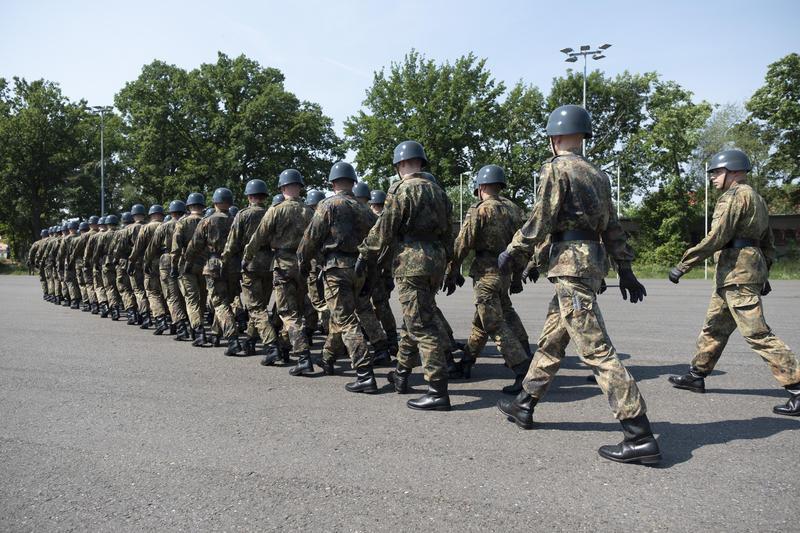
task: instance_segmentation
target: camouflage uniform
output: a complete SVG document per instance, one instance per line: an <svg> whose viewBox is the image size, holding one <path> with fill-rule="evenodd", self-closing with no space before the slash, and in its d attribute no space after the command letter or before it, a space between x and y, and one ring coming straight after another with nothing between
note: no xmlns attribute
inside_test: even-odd
<svg viewBox="0 0 800 533"><path fill-rule="evenodd" d="M85 272L83 257L88 240L91 235L91 229L80 234L71 251L70 261L72 262L74 268L79 289L81 295L81 299L86 306L90 303L88 281Z"/></svg>
<svg viewBox="0 0 800 533"><path fill-rule="evenodd" d="M114 258L112 254L112 246L116 236L119 232L110 225L107 230L99 235L94 250L94 263L99 266L99 276L102 281L103 288L102 293L98 295L99 302L103 303L107 302L110 308L121 307L121 298L118 290L116 281L117 275Z"/></svg>
<svg viewBox="0 0 800 533"><path fill-rule="evenodd" d="M375 351L385 350L391 344L392 351L396 353L398 344L397 331L397 326L389 304L391 276L391 267L393 260L393 250L387 250L387 253L383 254L375 268L370 269L369 275L370 281L370 308L359 314L359 319L366 334ZM370 228L377 223L378 217L368 206L365 211L370 223ZM390 279L386 280L387 274Z"/></svg>
<svg viewBox="0 0 800 533"><path fill-rule="evenodd" d="M214 325L211 327L219 329L215 333L229 339L236 336L236 328L235 319L231 306L235 288L236 279L222 261L222 255L230 230L232 218L226 211L216 211L208 217L200 220L188 245L183 255L184 263L193 264L200 258L206 258L202 273L205 278L209 302L214 310Z"/></svg>
<svg viewBox="0 0 800 533"><path fill-rule="evenodd" d="M31 247L28 254L27 263L30 269L34 270L38 273L40 282L42 288L43 294L47 295L47 283L43 267L39 265L38 257L44 244L45 244L47 237L44 237L34 242Z"/></svg>
<svg viewBox="0 0 800 533"><path fill-rule="evenodd" d="M241 271L241 294L242 302L249 315L247 334L249 338L255 338L257 334L265 345L277 342L277 335L269 319L268 306L271 297L273 280L272 250L268 246L259 248L248 261L247 268ZM234 270L240 268L245 247L258 227L267 210L261 203L241 209L234 217L223 255L223 262Z"/></svg>
<svg viewBox="0 0 800 533"><path fill-rule="evenodd" d="M527 362L527 356L519 338L505 320L505 316L516 315L509 294L511 276L500 272L497 265L497 255L504 250L523 223L521 210L502 201L498 195L475 203L468 211L454 247L454 255L448 274L457 272L469 252L474 250L475 254L469 274L474 280L475 303L476 309L473 320L472 332L466 345L472 359L479 356L487 335L492 336L509 369Z"/></svg>
<svg viewBox="0 0 800 533"><path fill-rule="evenodd" d="M73 307L77 307L77 303L81 300L81 292L78 284L78 280L76 272L76 266L72 258L72 252L80 238L80 233L71 234L66 238L62 252L62 256L61 260L64 266L65 274L65 283L68 289L69 297L73 304Z"/></svg>
<svg viewBox="0 0 800 533"><path fill-rule="evenodd" d="M133 262L136 266L137 270L142 272L143 280L143 286L152 316L157 318L166 315L167 311L162 292L157 258L153 258L148 262L145 261L145 253L152 240L157 229L161 226L162 222L156 220L152 220L141 228L137 236L129 257L129 261Z"/></svg>
<svg viewBox="0 0 800 533"><path fill-rule="evenodd" d="M121 232L120 239L117 243L116 256L125 263L125 268L123 276L127 276L136 301L137 308L139 313L144 314L150 312L150 306L147 297L144 285L144 275L141 262L132 260L131 255L140 232L145 225L143 221L135 221L124 228ZM132 275L127 273L129 264L134 264L134 272Z"/></svg>
<svg viewBox="0 0 800 533"><path fill-rule="evenodd" d="M287 199L266 211L244 250L244 261L251 262L263 248L270 248L274 255L273 281L277 310L283 324L293 354L302 354L310 349L304 330L304 307L306 296L306 284L300 273L297 257L297 250L306 228L310 224L312 214L299 198Z"/></svg>
<svg viewBox="0 0 800 533"><path fill-rule="evenodd" d="M774 335L765 320L762 307L761 292L768 278L769 270L775 257L773 237L769 224L769 214L765 200L746 183L734 183L717 201L709 234L696 246L686 251L677 268L685 273L713 255L716 266L715 285L703 327L697 341L696 353L692 362L693 371L702 376L708 375L714 368L721 355L731 333L738 328L742 336L750 346L769 366L776 379L783 387L800 383L800 361L784 342ZM749 246L738 247L734 243L736 239L747 239Z"/></svg>
<svg viewBox="0 0 800 533"><path fill-rule="evenodd" d="M52 237L53 238L46 250L46 254L45 263L47 268L50 273L50 283L49 283L51 294L58 298L61 298L61 293L60 276L56 259L57 251L62 239L60 232Z"/></svg>
<svg viewBox="0 0 800 533"><path fill-rule="evenodd" d="M180 287L184 298L187 314L192 328L196 329L202 326L206 299L206 284L199 281L204 267L206 255L204 251L198 254L191 263L191 269L185 273L186 262L183 257L184 251L193 237L196 227L203 218L200 214L191 213L177 221L173 234L173 239L171 245L171 269L180 273Z"/></svg>
<svg viewBox="0 0 800 533"><path fill-rule="evenodd" d="M306 230L297 252L298 262L307 270L312 259L321 256L325 299L330 313L329 330L321 357L330 365L345 348L351 359L352 368L358 369L372 367L372 358L356 312L370 306L368 299L359 295L363 282L356 276L354 268L358 253L358 246L370 228L365 209L355 198L351 192L342 191L319 202L310 224Z"/></svg>
<svg viewBox="0 0 800 533"><path fill-rule="evenodd" d="M419 364L416 352L421 354L424 376L427 381L447 381L445 350L451 343L442 322L437 317L436 293L442 285L446 264L452 259L451 205L444 191L436 184L421 174L408 174L389 188L383 212L359 248L362 257L373 262L394 245L397 250L393 268L399 300L403 310L403 318L398 355L398 367L410 369Z"/></svg>
<svg viewBox="0 0 800 533"><path fill-rule="evenodd" d="M161 293L165 301L171 319L174 324L187 319L185 304L177 280L170 275L172 265L170 250L173 234L177 221L173 219L159 225L155 231L144 256L144 263L149 264L152 272L157 272L161 286Z"/></svg>
<svg viewBox="0 0 800 533"><path fill-rule="evenodd" d="M94 261L94 251L96 247L98 238L101 234L100 229L95 229L89 231L83 256L84 272L84 277L86 281L89 301L92 306L98 305L98 291L102 284L102 279L96 279L97 273Z"/></svg>
<svg viewBox="0 0 800 533"><path fill-rule="evenodd" d="M126 225L119 229L114 231L108 242L106 257L103 268L104 275L106 276L106 284L115 286L111 293L122 307L130 313L135 312L138 308L132 287L130 277L127 273L127 255L122 251L125 232L128 226ZM127 318L131 319L132 315Z"/></svg>
<svg viewBox="0 0 800 533"><path fill-rule="evenodd" d="M593 371L617 419L631 419L646 413L646 406L633 378L620 362L606 330L596 297L608 269L606 253L610 254L620 269L629 268L634 256L618 220L612 203L609 178L577 153L564 153L550 159L542 168L537 202L527 222L515 235L507 250L515 258L530 257L539 245L552 236L548 277L555 285L555 295L550 303L535 357L523 382L523 387L537 401L543 397L559 368L570 340L575 342L579 356ZM576 231L594 235L593 239L569 240L560 238L566 231Z"/></svg>

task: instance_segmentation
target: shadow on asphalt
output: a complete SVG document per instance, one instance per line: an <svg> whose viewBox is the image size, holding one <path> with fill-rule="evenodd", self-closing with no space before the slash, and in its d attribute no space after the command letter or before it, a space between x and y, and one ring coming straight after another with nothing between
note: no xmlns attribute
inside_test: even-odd
<svg viewBox="0 0 800 533"><path fill-rule="evenodd" d="M689 461L696 450L709 445L725 444L736 441L765 439L784 431L800 429L800 420L777 417L759 417L751 419L731 420L692 424L666 422L653 422L653 429L658 439L664 460L656 468L667 468ZM570 422L557 422L555 423L537 423L532 431L554 430L565 431L602 431L613 432L621 436L620 425L616 423Z"/></svg>

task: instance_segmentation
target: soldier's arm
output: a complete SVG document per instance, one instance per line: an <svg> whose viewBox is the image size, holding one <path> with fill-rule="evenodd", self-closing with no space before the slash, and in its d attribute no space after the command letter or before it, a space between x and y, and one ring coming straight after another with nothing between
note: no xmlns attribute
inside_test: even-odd
<svg viewBox="0 0 800 533"><path fill-rule="evenodd" d="M330 219L327 208L323 206L317 209L314 214L310 223L306 229L297 250L298 264L302 270L309 270L311 260L316 258L322 240L329 231L330 225Z"/></svg>
<svg viewBox="0 0 800 533"><path fill-rule="evenodd" d="M479 218L480 214L477 208L470 207L467 213L463 224L454 244L453 253L453 257L448 267L448 273L459 271L462 263L468 254L474 247L477 234L480 224Z"/></svg>
<svg viewBox="0 0 800 533"><path fill-rule="evenodd" d="M262 247L268 246L270 238L276 225L275 221L278 210L272 207L265 213L255 231L247 244L244 248L243 255L243 260L247 261L251 261Z"/></svg>
<svg viewBox="0 0 800 533"><path fill-rule="evenodd" d="M541 179L536 202L530 216L521 229L517 231L507 248L507 252L514 256L521 256L528 257L533 254L537 245L547 239L554 232L554 225L566 194L566 184L558 178L551 163L545 163L540 174Z"/></svg>
<svg viewBox="0 0 800 533"><path fill-rule="evenodd" d="M608 203L609 221L605 231L602 233L601 237L608 256L613 260L617 270L631 270L631 264L635 257L635 253L627 241L627 235L621 225L617 216L615 208L609 196Z"/></svg>
<svg viewBox="0 0 800 533"><path fill-rule="evenodd" d="M228 262L242 253L242 247L240 242L242 233L243 233L241 211L234 217L225 245L222 255L223 262L227 263Z"/></svg>
<svg viewBox="0 0 800 533"><path fill-rule="evenodd" d="M137 262L143 256L146 245L146 236L147 231L146 227L142 227L137 234L130 253L128 258L130 262Z"/></svg>
<svg viewBox="0 0 800 533"><path fill-rule="evenodd" d="M161 246L160 243L163 239L164 225L162 224L156 228L144 252L143 261L146 265L150 263L160 255L160 251Z"/></svg>
<svg viewBox="0 0 800 533"><path fill-rule="evenodd" d="M207 241L206 233L207 219L203 219L197 226L191 239L184 253L184 260L186 264L193 262L196 257L202 253L206 246L206 239Z"/></svg>
<svg viewBox="0 0 800 533"><path fill-rule="evenodd" d="M762 253L764 254L767 266L767 270L770 271L776 257L773 233L769 225L760 239Z"/></svg>
<svg viewBox="0 0 800 533"><path fill-rule="evenodd" d="M387 196L384 209L374 226L370 230L363 242L358 246L360 257L373 263L380 254L385 250L389 249L393 244L403 219L403 214L405 210L406 200L403 194L395 194Z"/></svg>
<svg viewBox="0 0 800 533"><path fill-rule="evenodd" d="M711 228L708 234L700 243L686 251L676 268L685 273L721 249L734 237L739 215L739 205L733 194L727 195L721 197L716 206Z"/></svg>

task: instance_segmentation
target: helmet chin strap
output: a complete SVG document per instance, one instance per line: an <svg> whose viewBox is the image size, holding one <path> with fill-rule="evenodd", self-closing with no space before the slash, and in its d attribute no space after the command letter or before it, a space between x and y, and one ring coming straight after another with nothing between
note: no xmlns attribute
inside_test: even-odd
<svg viewBox="0 0 800 533"><path fill-rule="evenodd" d="M550 147L551 151L554 156L558 155L556 149L554 139L554 137L550 137L549 140Z"/></svg>

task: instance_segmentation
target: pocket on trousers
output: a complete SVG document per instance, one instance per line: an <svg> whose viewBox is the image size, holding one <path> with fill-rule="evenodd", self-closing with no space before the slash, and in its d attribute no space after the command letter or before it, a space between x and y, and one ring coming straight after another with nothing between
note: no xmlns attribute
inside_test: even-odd
<svg viewBox="0 0 800 533"><path fill-rule="evenodd" d="M730 306L736 309L746 310L754 308L760 304L760 296L755 294L745 293L733 293L728 295L727 299Z"/></svg>

